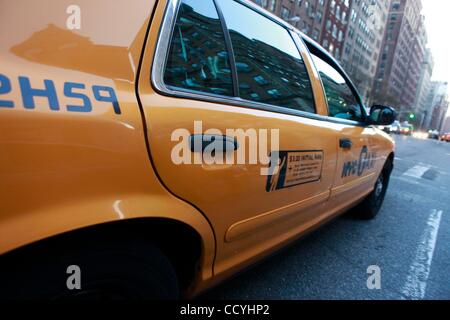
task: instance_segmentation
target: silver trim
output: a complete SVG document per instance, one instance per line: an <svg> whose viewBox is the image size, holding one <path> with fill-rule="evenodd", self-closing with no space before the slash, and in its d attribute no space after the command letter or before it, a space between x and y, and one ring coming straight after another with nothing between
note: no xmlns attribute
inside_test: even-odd
<svg viewBox="0 0 450 320"><path fill-rule="evenodd" d="M254 109L265 111L290 115L321 121L325 121L340 124L358 126L367 126L367 124L349 120L334 118L327 116L320 115L316 113L310 113L293 109L245 100L239 97L228 97L213 94L192 92L186 89L178 88L175 90L165 85L164 80L164 71L167 60L172 34L173 26L175 22L178 7L181 0L168 0L157 42L153 62L151 76L151 82L155 90L164 95L180 98L186 98L190 99L229 105ZM288 28L283 24L269 16L262 11L252 6L250 8L254 10L271 20L285 28L289 33L293 28ZM245 1L237 0L240 3L249 7ZM299 49L299 54L304 58Z"/></svg>
<svg viewBox="0 0 450 320"><path fill-rule="evenodd" d="M163 92L168 90L164 83L164 70L166 63L171 39L172 35L173 24L175 20L178 6L178 3L182 0L168 0L164 15L163 21L161 27L158 37L153 63L151 77L152 82L155 88L159 91Z"/></svg>

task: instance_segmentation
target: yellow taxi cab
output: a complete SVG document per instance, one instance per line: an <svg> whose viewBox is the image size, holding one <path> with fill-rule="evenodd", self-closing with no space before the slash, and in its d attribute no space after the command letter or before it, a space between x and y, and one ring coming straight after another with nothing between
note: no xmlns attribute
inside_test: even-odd
<svg viewBox="0 0 450 320"><path fill-rule="evenodd" d="M379 211L386 193L394 160L394 141L376 126L392 124L396 113L391 107L373 106L368 115L354 85L336 61L316 43L286 23L248 1L234 0L91 0L31 1L2 1L0 47L0 291L1 298L76 298L81 297L160 298L193 297L357 205L362 218L374 218ZM208 154L244 161L206 161L204 154L214 141L217 148Z"/></svg>
<svg viewBox="0 0 450 320"><path fill-rule="evenodd" d="M450 133L444 133L440 138L441 142L442 141L450 142Z"/></svg>

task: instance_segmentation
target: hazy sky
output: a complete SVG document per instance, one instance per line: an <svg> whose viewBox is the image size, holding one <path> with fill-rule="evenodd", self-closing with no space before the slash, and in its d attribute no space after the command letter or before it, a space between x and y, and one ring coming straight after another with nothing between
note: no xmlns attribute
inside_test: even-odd
<svg viewBox="0 0 450 320"><path fill-rule="evenodd" d="M435 61L435 65L433 73L433 80L439 80L450 81L450 18L449 14L450 10L450 0L422 0L423 6L423 10L422 12L425 16L425 20L428 36L428 45L432 50Z"/></svg>
<svg viewBox="0 0 450 320"><path fill-rule="evenodd" d="M435 64L433 72L433 80L450 81L450 40L450 18L448 14L450 11L450 0L422 0L423 8L422 12L425 16L425 20L428 36L428 46L432 51L435 60ZM450 107L447 114L447 116L450 116Z"/></svg>

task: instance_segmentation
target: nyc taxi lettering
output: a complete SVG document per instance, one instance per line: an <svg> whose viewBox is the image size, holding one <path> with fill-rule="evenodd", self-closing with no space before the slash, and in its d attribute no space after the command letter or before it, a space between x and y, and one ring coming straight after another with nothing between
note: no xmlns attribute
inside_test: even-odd
<svg viewBox="0 0 450 320"><path fill-rule="evenodd" d="M374 169L376 154L369 152L368 146L364 146L361 151L359 159L357 160L346 162L343 167L342 178L358 175L356 176L362 176L366 170Z"/></svg>
<svg viewBox="0 0 450 320"><path fill-rule="evenodd" d="M36 108L35 97L42 97L47 98L49 109L53 111L60 111L61 107L58 98L54 82L45 78L42 85L34 87L32 86L29 78L24 76L19 76L18 79L21 92L23 107L31 110ZM63 92L65 97L79 100L79 104L70 104L65 106L66 110L70 112L75 112L88 113L92 111L92 102L88 96L84 93L87 89L85 83L65 82ZM116 115L120 115L121 111L116 94L113 88L106 86L94 85L90 88L97 102L110 102ZM0 73L0 96L10 93L12 90L11 80L6 76ZM15 103L11 100L6 100L0 99L0 108L15 108Z"/></svg>

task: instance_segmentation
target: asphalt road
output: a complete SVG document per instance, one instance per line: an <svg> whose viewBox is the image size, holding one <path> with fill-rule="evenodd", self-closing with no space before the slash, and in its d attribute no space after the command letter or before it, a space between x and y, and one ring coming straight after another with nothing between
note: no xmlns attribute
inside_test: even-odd
<svg viewBox="0 0 450 320"><path fill-rule="evenodd" d="M378 217L372 221L363 221L346 214L246 272L201 296L200 299L380 299L450 299L450 144L431 140L419 140L412 138L398 136L395 166L385 203ZM379 266L381 289L368 289L367 282L369 275L367 271L369 266Z"/></svg>

